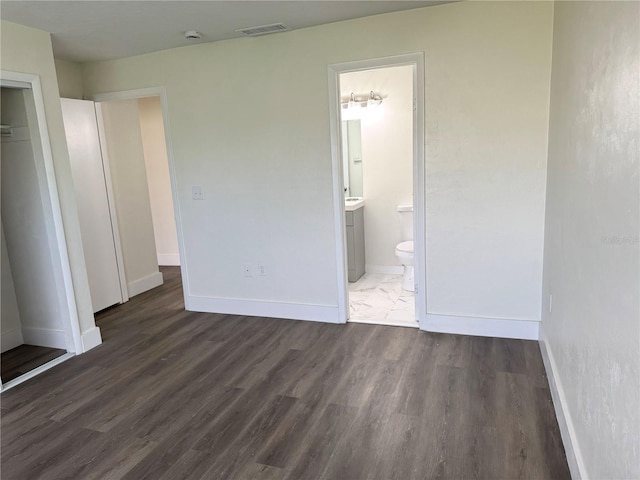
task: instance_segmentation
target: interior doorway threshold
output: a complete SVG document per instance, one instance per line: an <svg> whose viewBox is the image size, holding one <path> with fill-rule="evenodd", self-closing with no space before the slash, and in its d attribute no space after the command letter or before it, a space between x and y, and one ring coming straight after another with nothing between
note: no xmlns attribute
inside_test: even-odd
<svg viewBox="0 0 640 480"><path fill-rule="evenodd" d="M0 393L3 393L8 390L40 374L73 357L75 355L68 352L64 354L12 380L2 385Z"/></svg>
<svg viewBox="0 0 640 480"><path fill-rule="evenodd" d="M348 323L355 323L370 324L379 325L400 327L415 328L419 328L419 325L417 321L405 320L369 319L352 319L348 319Z"/></svg>

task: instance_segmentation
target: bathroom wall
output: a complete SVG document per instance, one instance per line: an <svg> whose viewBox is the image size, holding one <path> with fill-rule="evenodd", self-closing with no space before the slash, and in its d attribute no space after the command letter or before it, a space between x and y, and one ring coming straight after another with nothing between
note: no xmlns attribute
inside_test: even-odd
<svg viewBox="0 0 640 480"><path fill-rule="evenodd" d="M82 67L78 63L57 58L55 60L55 66L60 97L64 98L83 99Z"/></svg>
<svg viewBox="0 0 640 480"><path fill-rule="evenodd" d="M138 100L140 128L149 194L158 265L180 265L180 261L175 220L165 136L160 97L147 97Z"/></svg>
<svg viewBox="0 0 640 480"><path fill-rule="evenodd" d="M137 99L126 100L100 103L104 122L105 143L111 174L115 204L118 220L125 272L130 297L162 284L162 276L158 268L151 209L141 133Z"/></svg>
<svg viewBox="0 0 640 480"><path fill-rule="evenodd" d="M140 56L83 65L86 95L162 85L166 87L186 259L188 308L337 320L338 298L327 68L330 64L416 52L425 52L427 279L427 312L455 317L540 320L540 304L553 4L549 2L460 2L353 20L266 36L202 44ZM243 263L262 263L268 268L265 276L244 277ZM205 201L191 199L191 186L203 187Z"/></svg>
<svg viewBox="0 0 640 480"><path fill-rule="evenodd" d="M363 195L365 199L365 235L366 271L372 273L402 273L402 268L395 255L395 247L402 240L397 209L398 204L412 204L413 152L413 69L410 65L342 74L340 78L341 98L348 97L352 91L362 97L372 90L383 97L382 104L372 109L365 109L361 123L362 167Z"/></svg>
<svg viewBox="0 0 640 480"><path fill-rule="evenodd" d="M85 349L99 344L99 330L95 325L92 309L76 203L63 124L57 81L50 35L46 32L0 20L0 54L3 70L36 74L40 78L50 141L64 226L76 304L81 334L86 335Z"/></svg>
<svg viewBox="0 0 640 480"><path fill-rule="evenodd" d="M558 390L555 400L565 441L574 447L567 452L573 478L614 479L636 479L640 477L640 286L640 5L636 2L556 2L554 12L554 35L546 212L542 339L549 359L547 366Z"/></svg>

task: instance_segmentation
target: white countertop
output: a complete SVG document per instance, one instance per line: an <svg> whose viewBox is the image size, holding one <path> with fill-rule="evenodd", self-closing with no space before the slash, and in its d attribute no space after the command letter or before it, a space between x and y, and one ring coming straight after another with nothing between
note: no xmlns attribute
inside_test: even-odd
<svg viewBox="0 0 640 480"><path fill-rule="evenodd" d="M363 207L364 205L364 198L360 197L349 197L345 198L345 211L353 211Z"/></svg>

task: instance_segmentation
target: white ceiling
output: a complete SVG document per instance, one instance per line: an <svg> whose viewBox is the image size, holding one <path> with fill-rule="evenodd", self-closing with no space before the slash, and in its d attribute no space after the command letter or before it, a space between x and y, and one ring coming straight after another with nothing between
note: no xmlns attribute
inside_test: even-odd
<svg viewBox="0 0 640 480"><path fill-rule="evenodd" d="M243 36L233 31L240 28L283 22L292 29L296 29L361 17L446 3L447 1L262 1L195 1L189 0L171 1L167 0L121 1L46 1L2 0L0 7L0 17L4 20L51 32L55 57L81 62L120 58L188 45L198 42L211 42ZM186 40L182 34L187 30L196 30L202 33L202 38L196 42Z"/></svg>

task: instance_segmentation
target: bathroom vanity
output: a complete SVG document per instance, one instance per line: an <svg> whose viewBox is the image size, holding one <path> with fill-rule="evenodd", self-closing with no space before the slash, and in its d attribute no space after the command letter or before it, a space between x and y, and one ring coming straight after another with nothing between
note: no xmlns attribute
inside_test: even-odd
<svg viewBox="0 0 640 480"><path fill-rule="evenodd" d="M356 282L365 272L365 251L364 228L364 200L361 199L349 201L349 197L345 203L345 218L347 246L348 282Z"/></svg>

